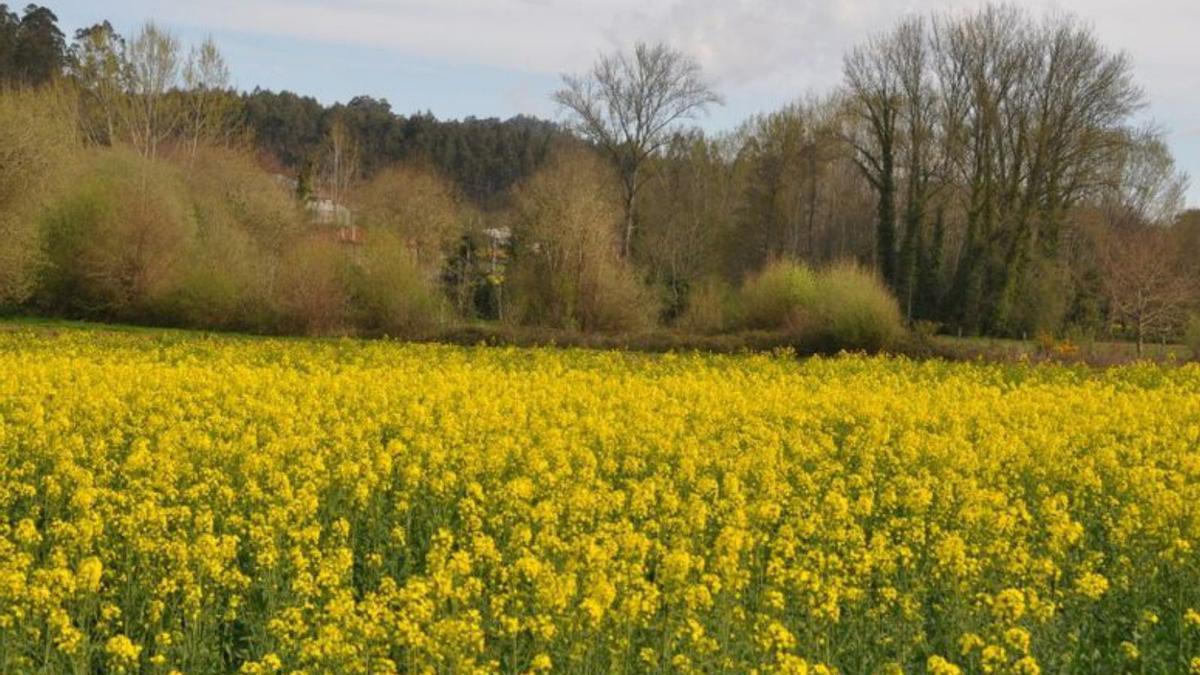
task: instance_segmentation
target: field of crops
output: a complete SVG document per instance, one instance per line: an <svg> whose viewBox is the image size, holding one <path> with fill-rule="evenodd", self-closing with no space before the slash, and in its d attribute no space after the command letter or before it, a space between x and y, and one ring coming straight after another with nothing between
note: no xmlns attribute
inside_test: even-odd
<svg viewBox="0 0 1200 675"><path fill-rule="evenodd" d="M798 361L785 355L729 357L206 337L184 333L0 330L0 672L619 672L1200 672L1200 368L1137 366L1102 371L1048 366L968 365L858 357Z"/></svg>

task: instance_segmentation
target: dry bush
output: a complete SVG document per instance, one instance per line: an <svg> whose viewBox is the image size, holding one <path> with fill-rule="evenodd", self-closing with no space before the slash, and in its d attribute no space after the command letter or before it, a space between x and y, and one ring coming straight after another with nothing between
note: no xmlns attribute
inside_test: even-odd
<svg viewBox="0 0 1200 675"><path fill-rule="evenodd" d="M40 233L37 220L44 199L58 188L72 168L79 145L75 94L68 87L55 85L37 89L17 90L0 90L0 306L23 303L35 290L37 268L42 261Z"/></svg>
<svg viewBox="0 0 1200 675"><path fill-rule="evenodd" d="M277 307L280 314L281 328L288 331L298 331L308 335L333 335L348 332L350 325L349 259L343 246L321 238L309 237L297 240L283 254L277 293Z"/></svg>
<svg viewBox="0 0 1200 675"><path fill-rule="evenodd" d="M687 303L683 311L674 323L675 328L686 333L707 335L719 333L729 328L731 311L733 300L733 289L723 280L716 278L703 279L687 296Z"/></svg>
<svg viewBox="0 0 1200 675"><path fill-rule="evenodd" d="M657 310L653 296L617 251L622 214L610 169L586 151L566 151L549 161L548 165L519 187L514 195L513 230L519 242L510 275L515 317L523 323L600 332L639 331L653 325Z"/></svg>
<svg viewBox="0 0 1200 675"><path fill-rule="evenodd" d="M577 308L580 328L588 332L623 333L635 333L651 329L655 326L658 307L652 290L639 280L634 271L614 258L599 265L581 280L580 299Z"/></svg>

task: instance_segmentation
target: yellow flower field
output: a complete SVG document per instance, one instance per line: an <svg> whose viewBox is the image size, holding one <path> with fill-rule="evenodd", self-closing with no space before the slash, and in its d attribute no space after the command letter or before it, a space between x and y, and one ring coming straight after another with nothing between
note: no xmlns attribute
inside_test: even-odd
<svg viewBox="0 0 1200 675"><path fill-rule="evenodd" d="M1200 368L1137 366L1101 371L1048 366L970 365L859 357L799 360L783 355L733 357L210 337L181 333L0 330L0 672L248 673L527 672L1200 672Z"/></svg>

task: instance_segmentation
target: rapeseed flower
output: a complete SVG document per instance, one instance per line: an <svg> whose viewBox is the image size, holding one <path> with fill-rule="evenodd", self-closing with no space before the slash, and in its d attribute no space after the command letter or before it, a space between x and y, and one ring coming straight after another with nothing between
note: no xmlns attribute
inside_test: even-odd
<svg viewBox="0 0 1200 675"><path fill-rule="evenodd" d="M1170 672L1195 661L1200 617L1200 367L1131 366L1104 371L1058 366L962 364L855 355L799 361L788 355L662 357L615 352L229 338L65 330L54 336L16 329L0 338L0 672L544 672L557 671L802 672Z"/></svg>

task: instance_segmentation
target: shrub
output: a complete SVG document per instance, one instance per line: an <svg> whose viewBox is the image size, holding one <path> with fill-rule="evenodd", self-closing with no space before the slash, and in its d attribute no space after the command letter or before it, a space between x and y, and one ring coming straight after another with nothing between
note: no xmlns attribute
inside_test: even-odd
<svg viewBox="0 0 1200 675"><path fill-rule="evenodd" d="M0 307L22 303L34 292L38 267L43 262L38 217L42 199L53 191L72 164L70 153L78 147L74 94L64 87L52 86L33 90L0 90Z"/></svg>
<svg viewBox="0 0 1200 675"><path fill-rule="evenodd" d="M157 317L162 323L196 328L265 330L271 327L269 283L265 270L273 266L245 232L232 228L216 236L211 232L204 232L193 245L181 270L155 307Z"/></svg>
<svg viewBox="0 0 1200 675"><path fill-rule="evenodd" d="M724 331L728 326L733 294L728 284L720 279L708 278L695 285L687 297L685 308L675 322L675 327L684 332L694 334L715 334Z"/></svg>
<svg viewBox="0 0 1200 675"><path fill-rule="evenodd" d="M397 165L380 173L356 191L353 197L356 205L356 221L373 230L385 230L404 241L418 264L428 268L437 264L463 234L468 212L452 184L433 170L411 165Z"/></svg>
<svg viewBox="0 0 1200 675"><path fill-rule="evenodd" d="M353 317L357 326L371 333L413 337L424 335L446 324L449 314L448 304L428 272L418 264L415 255L400 238L381 231L372 233L366 244L359 264L354 267L352 275L352 289Z"/></svg>
<svg viewBox="0 0 1200 675"><path fill-rule="evenodd" d="M85 156L82 177L53 204L42 219L47 259L39 292L42 304L67 313L128 320L144 319L156 315L158 303L166 296L182 271L195 230L194 215L178 172L168 165L153 163L125 149L97 149Z"/></svg>
<svg viewBox="0 0 1200 675"><path fill-rule="evenodd" d="M297 239L303 225L294 200L241 150L200 146L193 160L183 164L166 160L150 161L124 148L96 148L83 155L81 177L59 195L42 217L47 264L43 268L38 298L44 308L61 313L109 319L139 320L188 327L268 330L281 328L272 305L280 298L281 260L288 245Z"/></svg>
<svg viewBox="0 0 1200 675"><path fill-rule="evenodd" d="M1200 314L1191 314L1185 327L1184 340L1191 354L1193 360L1200 361Z"/></svg>
<svg viewBox="0 0 1200 675"><path fill-rule="evenodd" d="M583 151L572 151L556 156L541 170L517 189L514 196L513 229L518 242L509 274L511 292L511 317L518 322L548 327L604 332L626 332L652 326L658 309L653 297L627 262L617 255L617 232L621 222L621 209L612 188L613 175L598 159Z"/></svg>
<svg viewBox="0 0 1200 675"><path fill-rule="evenodd" d="M875 277L853 264L838 264L815 275L802 263L780 260L769 263L763 270L747 279L739 293L738 324L745 329L780 331L794 335L804 348L823 350L853 349L876 350L892 346L904 333L900 311L897 302Z"/></svg>
<svg viewBox="0 0 1200 675"><path fill-rule="evenodd" d="M655 325L658 308L651 290L637 278L633 271L615 259L602 261L584 278L580 304L578 310L581 329L590 332L627 333L648 330Z"/></svg>
<svg viewBox="0 0 1200 675"><path fill-rule="evenodd" d="M913 336L917 339L923 341L928 341L933 339L938 335L942 328L942 326L939 322L930 320L918 320L913 323L912 330Z"/></svg>
<svg viewBox="0 0 1200 675"><path fill-rule="evenodd" d="M193 327L269 329L278 321L271 311L271 300L280 270L280 260L286 245L300 234L303 226L301 214L290 193L278 184L245 153L234 149L201 146L188 168L186 183L196 222L196 233L182 271L161 308L164 321Z"/></svg>
<svg viewBox="0 0 1200 675"><path fill-rule="evenodd" d="M280 314L281 328L287 331L298 331L308 335L328 335L345 333L349 330L350 296L348 259L341 245L321 238L310 237L297 240L285 253L281 262L277 299L277 307Z"/></svg>
<svg viewBox="0 0 1200 675"><path fill-rule="evenodd" d="M737 322L742 328L751 329L796 332L814 319L812 314L818 289L816 276L804 264L787 260L775 260L767 264L762 270L746 279L738 295Z"/></svg>
<svg viewBox="0 0 1200 675"><path fill-rule="evenodd" d="M279 184L246 152L237 149L201 146L188 168L187 179L190 194L195 204L198 226L202 232L211 231L218 234L235 229L247 234L268 259L277 262L286 245L304 230L304 217L290 191Z"/></svg>
<svg viewBox="0 0 1200 675"><path fill-rule="evenodd" d="M897 301L874 275L853 264L842 263L825 270L818 276L815 300L814 321L808 328L809 333L824 346L834 349L853 349L876 350L888 348L904 335L902 317Z"/></svg>

